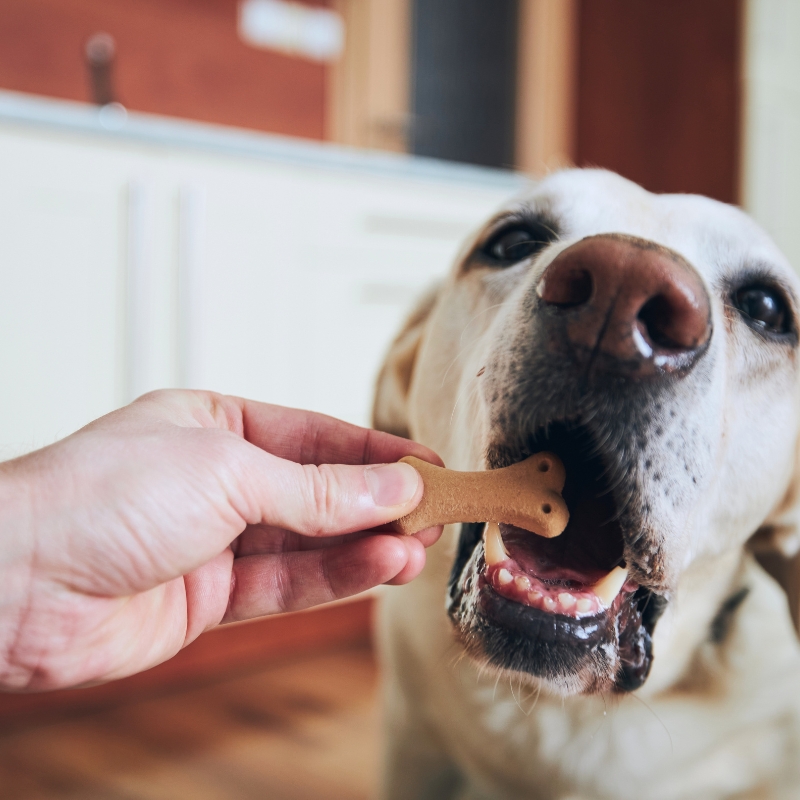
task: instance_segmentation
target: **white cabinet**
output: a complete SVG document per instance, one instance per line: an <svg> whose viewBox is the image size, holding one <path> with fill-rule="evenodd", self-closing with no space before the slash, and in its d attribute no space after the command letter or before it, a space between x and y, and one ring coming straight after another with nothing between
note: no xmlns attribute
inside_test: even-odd
<svg viewBox="0 0 800 800"><path fill-rule="evenodd" d="M521 188L522 178L507 173L350 151L254 134L135 115L109 120L90 107L0 93L0 457L7 457L58 438L150 388L189 385L322 411L367 425L372 383L384 351L418 293L445 273L464 237L506 198Z"/></svg>
<svg viewBox="0 0 800 800"><path fill-rule="evenodd" d="M0 134L0 459L48 443L117 405L120 397L120 307L122 302L120 245L124 236L123 200L118 185L99 179L80 181L51 149Z"/></svg>

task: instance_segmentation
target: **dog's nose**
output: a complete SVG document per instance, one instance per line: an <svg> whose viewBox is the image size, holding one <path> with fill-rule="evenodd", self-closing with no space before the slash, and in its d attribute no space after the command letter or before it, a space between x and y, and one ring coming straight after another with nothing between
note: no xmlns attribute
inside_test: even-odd
<svg viewBox="0 0 800 800"><path fill-rule="evenodd" d="M604 234L585 238L560 253L546 269L537 287L537 292L546 308L552 311L551 322L562 331L562 336L551 337L551 345L557 345L564 336L574 354L586 356L598 369L644 376L688 367L709 341L711 330L710 301L700 276L688 262L677 253L647 240L619 234Z"/></svg>

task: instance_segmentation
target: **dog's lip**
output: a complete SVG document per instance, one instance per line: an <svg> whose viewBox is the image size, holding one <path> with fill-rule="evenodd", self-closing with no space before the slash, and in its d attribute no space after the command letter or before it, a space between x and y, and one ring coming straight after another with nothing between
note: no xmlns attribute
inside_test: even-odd
<svg viewBox="0 0 800 800"><path fill-rule="evenodd" d="M478 602L482 612L489 620L509 630L516 631L545 646L559 643L574 647L576 643L589 647L597 646L605 639L609 623L619 613L616 609L578 618L526 606L504 597L492 586L482 579L478 586Z"/></svg>

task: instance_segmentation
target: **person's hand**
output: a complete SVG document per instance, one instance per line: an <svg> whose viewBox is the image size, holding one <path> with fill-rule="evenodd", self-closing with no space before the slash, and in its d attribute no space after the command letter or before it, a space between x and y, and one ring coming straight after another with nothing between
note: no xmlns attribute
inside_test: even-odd
<svg viewBox="0 0 800 800"><path fill-rule="evenodd" d="M353 594L382 583L403 583L417 576L425 562L424 547L439 538L439 528L409 538L380 532L380 526L413 510L422 496L422 482L414 468L391 463L408 454L441 464L434 452L410 441L358 427L325 416L203 392L165 391L149 394L47 448L0 466L0 688L23 690L53 688L91 683L126 676L168 659L203 632L223 622L300 609Z"/></svg>

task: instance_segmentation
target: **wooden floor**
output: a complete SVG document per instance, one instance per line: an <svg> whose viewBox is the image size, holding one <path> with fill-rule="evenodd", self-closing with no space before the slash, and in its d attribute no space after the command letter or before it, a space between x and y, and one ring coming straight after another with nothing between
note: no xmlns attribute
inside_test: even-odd
<svg viewBox="0 0 800 800"><path fill-rule="evenodd" d="M198 688L81 715L64 716L32 727L0 730L0 796L5 800L250 800L352 800L374 797L380 752L380 734L376 698L376 668L370 651L364 646L274 666L260 672Z"/></svg>

